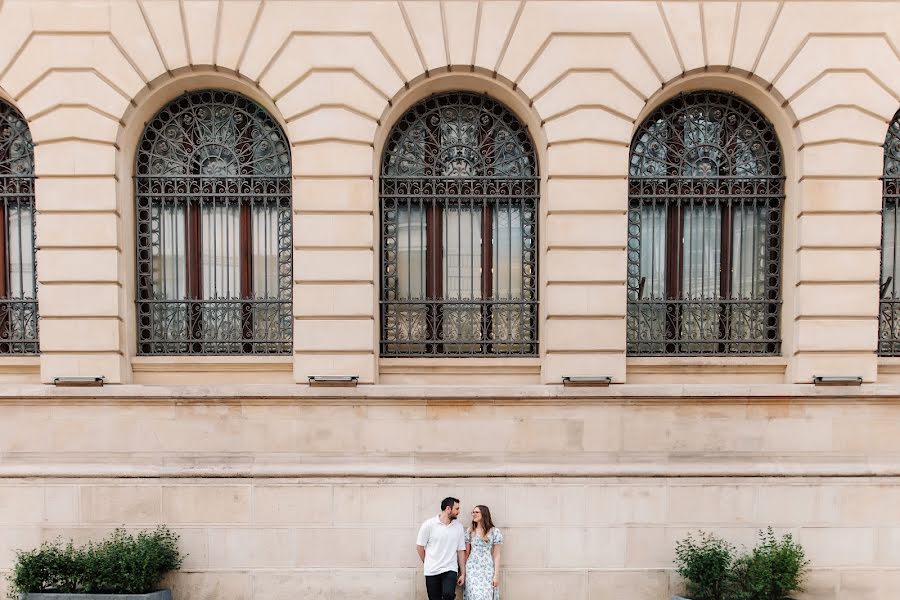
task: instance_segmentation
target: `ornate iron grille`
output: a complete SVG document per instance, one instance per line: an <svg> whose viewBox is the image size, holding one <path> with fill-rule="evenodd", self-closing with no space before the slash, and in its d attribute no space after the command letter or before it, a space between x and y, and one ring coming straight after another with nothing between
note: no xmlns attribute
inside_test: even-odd
<svg viewBox="0 0 900 600"><path fill-rule="evenodd" d="M393 129L385 149L380 180L382 279L381 300L381 356L437 355L468 356L533 355L537 353L537 211L539 180L533 145L523 125L506 108L485 96L467 93L448 93L427 98L409 110Z"/></svg>
<svg viewBox="0 0 900 600"><path fill-rule="evenodd" d="M184 94L162 109L148 124L141 139L136 158L138 351L142 354L282 354L291 352L292 330L292 249L291 172L289 146L280 127L264 109L242 95L221 91L200 91Z"/></svg>
<svg viewBox="0 0 900 600"><path fill-rule="evenodd" d="M746 355L779 353L781 215L784 193L781 152L774 129L756 109L734 95L716 92L698 92L678 96L655 111L640 127L632 142L629 179L627 351L631 355Z"/></svg>
<svg viewBox="0 0 900 600"><path fill-rule="evenodd" d="M7 103L0 101L0 211L0 263L2 270L0 277L0 354L38 354L38 315L36 293L34 210L34 152L29 128L22 115Z"/></svg>
<svg viewBox="0 0 900 600"><path fill-rule="evenodd" d="M879 354L885 356L900 356L900 287L897 280L900 274L899 255L900 229L898 229L898 206L900 206L900 110L889 124L884 146L882 242L881 247L881 271L879 293Z"/></svg>

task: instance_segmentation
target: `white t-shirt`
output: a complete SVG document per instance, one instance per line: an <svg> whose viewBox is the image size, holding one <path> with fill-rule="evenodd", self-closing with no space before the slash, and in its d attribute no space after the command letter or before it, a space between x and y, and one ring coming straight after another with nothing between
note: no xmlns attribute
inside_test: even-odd
<svg viewBox="0 0 900 600"><path fill-rule="evenodd" d="M438 575L449 571L458 572L457 552L465 550L465 532L458 520L451 521L449 525L443 525L438 517L434 517L424 522L419 531L417 538L417 545L425 547L424 576Z"/></svg>

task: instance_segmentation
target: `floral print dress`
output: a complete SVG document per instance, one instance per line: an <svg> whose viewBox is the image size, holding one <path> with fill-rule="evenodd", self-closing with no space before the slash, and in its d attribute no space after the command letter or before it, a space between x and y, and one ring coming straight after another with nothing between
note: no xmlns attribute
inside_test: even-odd
<svg viewBox="0 0 900 600"><path fill-rule="evenodd" d="M466 564L466 575L464 593L464 600L499 600L499 588L492 588L492 582L494 575L494 563L492 553L493 546L503 544L503 535L499 529L493 527L488 534L487 539L475 535L469 530L466 534L466 542L472 546Z"/></svg>

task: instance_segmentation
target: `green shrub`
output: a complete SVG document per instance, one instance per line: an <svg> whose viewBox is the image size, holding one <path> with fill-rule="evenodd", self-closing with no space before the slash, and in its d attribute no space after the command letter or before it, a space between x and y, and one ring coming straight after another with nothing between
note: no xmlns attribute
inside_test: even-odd
<svg viewBox="0 0 900 600"><path fill-rule="evenodd" d="M793 592L801 591L805 570L808 565L803 548L794 542L790 533L778 540L771 527L764 532L760 532L758 543L751 552L738 558L734 563L732 577L735 589L734 600L789 600L789 595Z"/></svg>
<svg viewBox="0 0 900 600"><path fill-rule="evenodd" d="M61 541L43 544L37 549L18 553L16 563L10 576L10 598L17 598L21 593L36 592L77 593L142 594L154 591L167 572L178 569L184 560L178 549L178 535L161 526L154 531L146 531L133 535L117 528L107 540L77 548L70 542L64 545Z"/></svg>
<svg viewBox="0 0 900 600"><path fill-rule="evenodd" d="M734 548L728 542L711 534L700 532L696 541L691 534L676 544L676 564L678 574L686 580L688 596L694 600L728 600L731 570L734 560Z"/></svg>
<svg viewBox="0 0 900 600"><path fill-rule="evenodd" d="M676 564L678 574L686 580L687 594L693 600L791 600L789 594L802 590L802 583L808 563L803 549L788 533L779 540L770 526L766 531L760 531L758 544L748 553L737 555L733 546L727 542L711 534L700 532L696 540L690 534L676 544Z"/></svg>

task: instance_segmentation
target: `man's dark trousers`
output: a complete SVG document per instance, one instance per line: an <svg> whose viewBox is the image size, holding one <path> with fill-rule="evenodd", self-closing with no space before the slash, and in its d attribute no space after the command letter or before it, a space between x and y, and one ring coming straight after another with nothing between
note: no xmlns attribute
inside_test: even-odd
<svg viewBox="0 0 900 600"><path fill-rule="evenodd" d="M456 586L458 575L455 571L450 571L439 574L425 577L428 600L454 600L456 596Z"/></svg>

